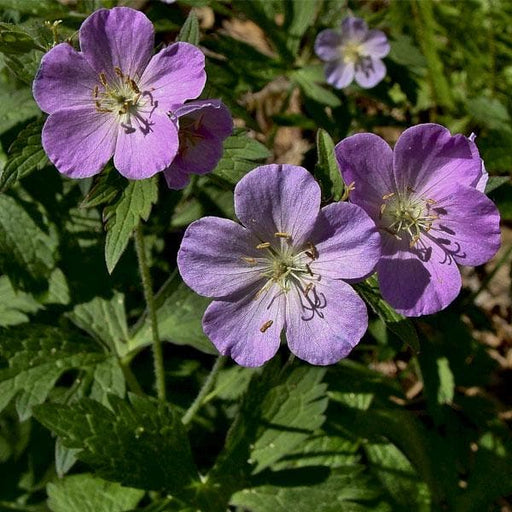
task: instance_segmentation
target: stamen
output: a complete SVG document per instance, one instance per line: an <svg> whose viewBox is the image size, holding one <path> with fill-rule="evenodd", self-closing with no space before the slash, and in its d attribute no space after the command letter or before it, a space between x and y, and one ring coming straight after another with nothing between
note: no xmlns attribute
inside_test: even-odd
<svg viewBox="0 0 512 512"><path fill-rule="evenodd" d="M93 96L94 98L98 98L99 92L99 86L97 85L95 85L93 91Z"/></svg>
<svg viewBox="0 0 512 512"><path fill-rule="evenodd" d="M433 199L429 198L428 199L427 197L426 202L431 205L436 204L437 204L437 201Z"/></svg>
<svg viewBox="0 0 512 512"><path fill-rule="evenodd" d="M406 187L408 188L406 188L408 192L414 193L416 192L412 187L408 186Z"/></svg>
<svg viewBox="0 0 512 512"><path fill-rule="evenodd" d="M260 332L263 333L264 333L272 326L273 322L272 320L267 320L260 328Z"/></svg>
<svg viewBox="0 0 512 512"><path fill-rule="evenodd" d="M391 193L386 194L382 196L382 199L385 200L389 199L395 195L395 192L391 192Z"/></svg>
<svg viewBox="0 0 512 512"><path fill-rule="evenodd" d="M409 245L411 249L412 248L417 244L417 243L420 239L420 237L421 236L417 235L413 237Z"/></svg>
<svg viewBox="0 0 512 512"><path fill-rule="evenodd" d="M305 266L310 276L314 276L314 275L309 264L306 263Z"/></svg>
<svg viewBox="0 0 512 512"><path fill-rule="evenodd" d="M268 242L264 242L259 244L256 246L256 249L265 249L270 247L272 245Z"/></svg>
<svg viewBox="0 0 512 512"><path fill-rule="evenodd" d="M386 208L387 204L385 203L383 203L380 208L379 219L382 219L382 217Z"/></svg>
<svg viewBox="0 0 512 512"><path fill-rule="evenodd" d="M279 238L290 239L291 237L292 236L288 233L284 232L277 232L273 234L275 235L274 236Z"/></svg>
<svg viewBox="0 0 512 512"><path fill-rule="evenodd" d="M310 259L315 260L318 258L318 251L314 244L312 242L308 242L307 245L307 246L309 250L307 251L305 251L305 253Z"/></svg>
<svg viewBox="0 0 512 512"><path fill-rule="evenodd" d="M308 293L313 289L314 285L313 283L308 283L308 284L304 290L304 294L307 298Z"/></svg>
<svg viewBox="0 0 512 512"><path fill-rule="evenodd" d="M99 74L99 78L102 85L106 88L107 86L107 81L106 76L104 72L100 72Z"/></svg>
<svg viewBox="0 0 512 512"><path fill-rule="evenodd" d="M133 79L128 79L128 83L131 88L135 93L140 95L142 93ZM137 100L136 99L135 103L138 101L138 97Z"/></svg>
<svg viewBox="0 0 512 512"><path fill-rule="evenodd" d="M124 75L121 69L117 66L115 66L114 69L115 72L118 77L122 79L124 78Z"/></svg>
<svg viewBox="0 0 512 512"><path fill-rule="evenodd" d="M249 257L247 257L243 256L242 259L243 260L248 263L251 264L255 264L256 262L255 258Z"/></svg>
<svg viewBox="0 0 512 512"><path fill-rule="evenodd" d="M350 194L354 189L355 191L355 182L351 182L345 189L340 200L341 201L345 201L349 198Z"/></svg>

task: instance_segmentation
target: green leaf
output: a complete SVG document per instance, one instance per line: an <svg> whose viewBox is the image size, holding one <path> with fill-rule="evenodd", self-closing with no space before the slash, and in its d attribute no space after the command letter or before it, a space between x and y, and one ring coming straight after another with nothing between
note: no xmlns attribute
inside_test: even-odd
<svg viewBox="0 0 512 512"><path fill-rule="evenodd" d="M103 404L108 406L108 396L113 395L123 398L126 392L125 378L119 360L115 355L100 362L95 366L93 374L93 381L90 392L90 398L94 399Z"/></svg>
<svg viewBox="0 0 512 512"><path fill-rule="evenodd" d="M314 24L318 7L318 3L310 0L296 0L292 2L284 2L285 14L285 26L283 31L286 35L286 44L292 55L296 55L299 51L301 40L308 28Z"/></svg>
<svg viewBox="0 0 512 512"><path fill-rule="evenodd" d="M179 345L188 345L208 354L217 354L217 351L205 335L202 329L202 317L206 308L211 300L194 293L182 281L176 271L158 293L156 297L157 317L160 339ZM148 345L152 342L151 323L147 311L134 329L132 346Z"/></svg>
<svg viewBox="0 0 512 512"><path fill-rule="evenodd" d="M248 509L252 512L288 512L292 510L296 512L368 512L390 510L381 507L371 502L379 495L367 478L362 473L363 467L354 465L329 471L327 467L311 467L298 470L277 472L268 476L265 483L236 493L232 498L230 504L241 508Z"/></svg>
<svg viewBox="0 0 512 512"><path fill-rule="evenodd" d="M467 101L467 108L470 114L480 123L491 129L498 130L510 130L511 119L506 106L497 99L495 98L487 98L484 96L479 96L479 97L471 99Z"/></svg>
<svg viewBox="0 0 512 512"><path fill-rule="evenodd" d="M24 0L21 2L18 0L0 0L0 8L3 9L15 10L21 13L50 18L58 18L67 14L65 7L54 0Z"/></svg>
<svg viewBox="0 0 512 512"><path fill-rule="evenodd" d="M4 194L0 194L0 270L8 275L11 281L16 287L20 285L26 288L39 288L47 286L47 281L55 265L57 246L56 241L39 227L20 204L13 198Z"/></svg>
<svg viewBox="0 0 512 512"><path fill-rule="evenodd" d="M2 88L0 91L0 103L2 106L0 113L0 134L5 132L16 125L40 114L40 111L32 97L31 89L25 88L13 91Z"/></svg>
<svg viewBox="0 0 512 512"><path fill-rule="evenodd" d="M449 362L446 357L440 357L437 361L437 369L439 381L439 386L437 396L437 403L442 404L451 403L453 400L455 388L455 383L453 374L450 368Z"/></svg>
<svg viewBox="0 0 512 512"><path fill-rule="evenodd" d="M52 512L126 512L135 507L144 495L144 491L136 489L124 487L116 483L108 482L90 474L81 474L67 477L47 485L48 505Z"/></svg>
<svg viewBox="0 0 512 512"><path fill-rule="evenodd" d="M109 300L97 297L87 303L77 305L68 316L76 325L85 331L112 352L122 358L130 351L130 338L129 334L124 303L124 295L118 292L114 292L113 297Z"/></svg>
<svg viewBox="0 0 512 512"><path fill-rule="evenodd" d="M41 131L45 120L41 119L30 124L20 132L9 150L8 160L0 176L0 192L4 191L15 182L36 170L40 170L50 163L42 147L41 138Z"/></svg>
<svg viewBox="0 0 512 512"><path fill-rule="evenodd" d="M412 348L417 354L420 350L420 346L417 332L411 320L402 316L398 313L381 297L376 277L372 276L364 282L356 284L356 288L363 298L370 306L375 313L383 320L388 328L401 340Z"/></svg>
<svg viewBox="0 0 512 512"><path fill-rule="evenodd" d="M0 371L0 412L10 403L12 399L16 397L16 406L21 422L31 416L33 406L43 403L54 386L58 378L66 371L77 368L90 368L99 362L105 359L105 355L88 339L72 331L35 324L29 324L0 330L0 356L6 361L8 366Z"/></svg>
<svg viewBox="0 0 512 512"><path fill-rule="evenodd" d="M29 294L19 291L15 291L10 282L7 276L0 276L0 326L4 327L28 322L29 318L29 314L34 313L41 309L41 305Z"/></svg>
<svg viewBox="0 0 512 512"><path fill-rule="evenodd" d="M291 73L290 77L300 88L303 94L314 101L333 108L341 105L341 101L337 95L318 84L318 82L323 83L325 82L322 69L320 66L311 66L309 67L305 67Z"/></svg>
<svg viewBox="0 0 512 512"><path fill-rule="evenodd" d="M152 206L156 202L158 194L158 186L157 177L148 179L136 181L130 181L115 204L107 206L104 210L105 227L107 231L105 247L105 256L108 272L112 273L119 259L126 248L133 231L138 225L141 219L145 221L148 219Z"/></svg>
<svg viewBox="0 0 512 512"><path fill-rule="evenodd" d="M194 10L192 9L189 14L182 27L177 37L177 41L181 41L189 43L198 46L200 38L200 33L198 19L196 14Z"/></svg>
<svg viewBox="0 0 512 512"><path fill-rule="evenodd" d="M323 195L326 199L332 199L335 201L339 201L343 195L344 185L336 159L334 150L335 146L333 141L329 134L324 129L318 129L316 138L318 161L315 167L315 176L319 181L322 187Z"/></svg>
<svg viewBox="0 0 512 512"><path fill-rule="evenodd" d="M254 139L248 137L243 130L229 137L224 141L223 156L214 170L212 174L222 179L232 185L235 185L244 175L270 156L269 150L262 144Z"/></svg>
<svg viewBox="0 0 512 512"><path fill-rule="evenodd" d="M489 194L498 188L506 183L510 183L511 181L510 176L490 176L485 189L485 194Z"/></svg>
<svg viewBox="0 0 512 512"><path fill-rule="evenodd" d="M95 181L85 198L81 201L80 208L92 208L102 204L111 204L122 192L125 185L126 187L126 181L118 171L114 169L113 165L109 163L100 174L95 177Z"/></svg>
<svg viewBox="0 0 512 512"><path fill-rule="evenodd" d="M505 183L496 190L491 192L490 197L495 203L500 213L502 220L508 220L512 219L512 183Z"/></svg>
<svg viewBox="0 0 512 512"><path fill-rule="evenodd" d="M188 494L187 487L197 482L198 477L192 458L189 442L180 418L167 403L159 402L149 398L130 395L130 403L114 396L109 397L110 409L91 399L84 398L68 406L56 404L43 404L35 410L35 417L44 425L60 436L64 445L70 448L78 449L77 458L92 466L101 477L132 487L143 489L168 492L179 497Z"/></svg>
<svg viewBox="0 0 512 512"><path fill-rule="evenodd" d="M43 46L36 42L31 34L18 25L0 22L0 52L8 55L11 54L26 53L35 49L45 52L47 50Z"/></svg>

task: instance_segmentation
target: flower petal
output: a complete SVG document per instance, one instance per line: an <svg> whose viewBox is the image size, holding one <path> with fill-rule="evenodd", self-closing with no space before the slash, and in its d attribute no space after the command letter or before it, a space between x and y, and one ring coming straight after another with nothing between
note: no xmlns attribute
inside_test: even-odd
<svg viewBox="0 0 512 512"><path fill-rule="evenodd" d="M33 93L35 99L42 111L50 114L58 110L79 107L94 106L93 91L97 82L95 72L81 53L76 51L73 47L65 42L57 45L44 55L33 84Z"/></svg>
<svg viewBox="0 0 512 512"><path fill-rule="evenodd" d="M365 38L363 42L360 46L360 52L362 55L369 56L376 58L382 58L389 54L390 46L387 37L385 33L379 30L370 30Z"/></svg>
<svg viewBox="0 0 512 512"><path fill-rule="evenodd" d="M89 16L81 26L79 36L81 49L86 58L97 73L104 72L109 82L117 82L118 78L115 72L115 67L120 68L124 74L133 79L139 79L152 56L154 41L154 32L152 23L142 12L126 7L116 7L111 9L99 9Z"/></svg>
<svg viewBox="0 0 512 512"><path fill-rule="evenodd" d="M384 299L400 313L406 316L413 317L435 313L447 307L459 294L461 286L461 278L459 270L454 260L437 244L423 237L414 249L410 249L408 240L399 241L390 236L382 236L382 242L383 255L377 267L380 289Z"/></svg>
<svg viewBox="0 0 512 512"><path fill-rule="evenodd" d="M117 127L114 120L111 116L97 112L92 108L76 108L71 110L58 110L49 116L43 128L42 137L42 144L49 158L60 172L72 178L83 178L92 176L99 173L113 155L116 141Z"/></svg>
<svg viewBox="0 0 512 512"><path fill-rule="evenodd" d="M328 62L340 59L340 47L342 40L341 34L337 31L331 29L327 29L322 31L317 35L314 46L315 54L322 60Z"/></svg>
<svg viewBox="0 0 512 512"><path fill-rule="evenodd" d="M491 259L499 249L501 242L499 213L493 202L482 193L474 188L458 186L454 192L434 205L433 211L439 215L440 219L434 223L429 235L433 237L441 247L453 257L458 264L465 265L480 265Z"/></svg>
<svg viewBox="0 0 512 512"><path fill-rule="evenodd" d="M233 302L223 301L214 301L207 309L203 318L203 330L219 351L222 354L231 356L238 364L248 367L255 367L260 366L274 356L280 346L280 337L284 322L284 296L276 285L272 286L255 301L253 293Z"/></svg>
<svg viewBox="0 0 512 512"><path fill-rule="evenodd" d="M114 157L114 165L122 175L129 179L137 180L148 178L163 170L171 163L177 152L179 144L177 127L167 116L156 110L151 113L130 116L130 125L120 125Z"/></svg>
<svg viewBox="0 0 512 512"><path fill-rule="evenodd" d="M395 189L392 171L393 152L387 143L381 138L375 135L367 133L353 135L343 140L336 145L335 152L339 167L345 183L349 184L354 183L354 189L350 194L350 201L362 207L376 222L378 220L383 195L393 192Z"/></svg>
<svg viewBox="0 0 512 512"><path fill-rule="evenodd" d="M327 83L338 89L346 88L354 80L354 65L352 62L344 63L341 59L325 64L325 74Z"/></svg>
<svg viewBox="0 0 512 512"><path fill-rule="evenodd" d="M374 223L362 208L354 204L340 202L328 205L321 210L314 232L313 238L318 254L318 259L310 263L311 270L323 277L361 280L369 276L373 271L380 258L380 236Z"/></svg>
<svg viewBox="0 0 512 512"><path fill-rule="evenodd" d="M204 54L196 47L188 43L180 42L166 47L153 57L144 72L139 86L141 90L150 90L154 99L158 104L158 108L167 111L173 111L187 100L196 98L202 91L206 82L205 63Z"/></svg>
<svg viewBox="0 0 512 512"><path fill-rule="evenodd" d="M261 252L256 247L259 241L244 227L231 220L214 217L205 217L190 224L184 235L178 255L178 267L185 283L196 292L207 297L221 298L229 296L235 293L241 293L257 284L263 285L265 280L260 273L266 268ZM254 258L254 263L249 258Z"/></svg>
<svg viewBox="0 0 512 512"><path fill-rule="evenodd" d="M282 232L290 234L291 238L288 242L297 247L307 243L319 212L320 204L320 189L313 177L306 169L297 166L272 164L258 167L245 175L235 188L235 212L240 221L258 237L261 242L273 243L284 239L277 239L275 233Z"/></svg>
<svg viewBox="0 0 512 512"><path fill-rule="evenodd" d="M436 124L420 124L404 131L398 140L394 152L394 172L398 190L404 191L411 187L418 193L435 200L446 196L457 185L473 186L482 176L482 163L475 144L463 135L452 136L446 128Z"/></svg>
<svg viewBox="0 0 512 512"><path fill-rule="evenodd" d="M353 289L346 283L340 280L324 279L319 284L305 296L303 292L296 288L291 290L287 293L286 314L286 335L288 344L292 353L311 364L322 365L332 364L347 356L364 334L368 325L367 312L365 304Z"/></svg>
<svg viewBox="0 0 512 512"><path fill-rule="evenodd" d="M361 88L371 88L378 84L386 76L386 65L378 58L368 57L364 57L355 65L355 80Z"/></svg>
<svg viewBox="0 0 512 512"><path fill-rule="evenodd" d="M190 175L181 171L180 169L173 167L174 160L172 164L163 171L164 177L169 188L175 190L180 190L184 188L189 184L190 180Z"/></svg>
<svg viewBox="0 0 512 512"><path fill-rule="evenodd" d="M342 22L341 27L343 39L346 42L355 42L353 43L362 42L366 37L368 32L368 28L366 23L363 19L354 17L346 17Z"/></svg>

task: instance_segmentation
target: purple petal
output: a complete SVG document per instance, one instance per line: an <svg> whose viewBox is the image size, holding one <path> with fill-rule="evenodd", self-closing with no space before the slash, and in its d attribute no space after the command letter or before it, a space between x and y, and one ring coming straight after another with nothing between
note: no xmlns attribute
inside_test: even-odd
<svg viewBox="0 0 512 512"><path fill-rule="evenodd" d="M206 74L204 70L205 62L204 54L197 48L191 44L180 42L166 47L152 58L143 74L140 85L141 90L150 90L160 109L171 111L180 106L187 100L196 98L203 90L206 80Z"/></svg>
<svg viewBox="0 0 512 512"><path fill-rule="evenodd" d="M456 262L462 265L480 265L491 259L499 249L501 242L499 213L494 203L479 191L473 188L458 186L454 192L435 205L433 209L441 218L433 224L432 229L429 233L446 252L452 255Z"/></svg>
<svg viewBox="0 0 512 512"><path fill-rule="evenodd" d="M362 55L369 56L376 58L382 58L389 54L390 46L387 37L385 33L379 30L370 30L367 35L364 41L360 47L360 52Z"/></svg>
<svg viewBox="0 0 512 512"><path fill-rule="evenodd" d="M346 17L342 22L341 27L343 39L346 42L355 42L353 43L362 42L366 37L368 32L368 28L366 23L363 19L354 17Z"/></svg>
<svg viewBox="0 0 512 512"><path fill-rule="evenodd" d="M463 135L452 136L446 128L436 124L420 124L404 131L396 143L394 154L394 172L397 185L399 191L411 188L416 192L434 200L444 197L457 185L471 186L479 181L482 173L482 164L476 145Z"/></svg>
<svg viewBox="0 0 512 512"><path fill-rule="evenodd" d="M378 84L386 76L386 66L380 59L371 57L364 57L355 65L355 80L361 88L371 88Z"/></svg>
<svg viewBox="0 0 512 512"><path fill-rule="evenodd" d="M207 297L220 298L243 292L256 284L266 280L261 274L265 268L260 251L255 247L259 242L246 228L230 220L214 217L205 217L190 224L184 235L178 255L178 267L185 283L196 292Z"/></svg>
<svg viewBox="0 0 512 512"><path fill-rule="evenodd" d="M348 284L339 280L324 279L312 290L305 296L303 292L297 288L289 291L287 295L286 312L286 336L290 350L298 357L312 364L323 365L332 364L347 356L352 349L360 340L366 331L368 323L366 306L362 300Z"/></svg>
<svg viewBox="0 0 512 512"><path fill-rule="evenodd" d="M95 73L83 55L75 50L68 43L60 43L43 56L41 63L33 84L33 92L35 100L43 111L50 114L58 110L66 108L93 106L93 90L97 82Z"/></svg>
<svg viewBox="0 0 512 512"><path fill-rule="evenodd" d="M190 180L190 175L181 171L177 168L173 167L174 160L170 166L164 169L163 173L167 184L170 189L176 190L180 190L184 188L189 184Z"/></svg>
<svg viewBox="0 0 512 512"><path fill-rule="evenodd" d="M322 60L328 62L340 59L340 47L342 40L341 34L338 32L331 29L320 31L316 38L314 48L316 55Z"/></svg>
<svg viewBox="0 0 512 512"><path fill-rule="evenodd" d="M43 128L42 137L42 144L49 158L61 173L73 178L83 178L95 175L101 171L113 154L116 140L117 126L114 120L111 116L100 113L90 108L77 108L70 110L60 110L53 113L49 116Z"/></svg>
<svg viewBox="0 0 512 512"><path fill-rule="evenodd" d="M309 238L319 212L320 204L320 188L310 173L304 168L291 165L279 165L274 164L258 167L245 175L235 188L235 212L240 221L258 237L261 242L269 242L273 244L279 240L284 243L283 239L277 239L275 233L281 232L290 234L291 238L288 242L297 247L305 244Z"/></svg>
<svg viewBox="0 0 512 512"><path fill-rule="evenodd" d="M327 83L338 89L346 87L354 80L354 65L352 62L344 63L341 59L336 61L330 62L325 65L325 74Z"/></svg>
<svg viewBox="0 0 512 512"><path fill-rule="evenodd" d="M355 188L350 192L350 201L362 207L376 222L378 219L383 195L393 192L395 188L392 173L392 166L393 152L387 143L378 136L367 133L353 135L343 140L336 145L335 152L339 167L344 180L347 185L353 183Z"/></svg>
<svg viewBox="0 0 512 512"><path fill-rule="evenodd" d="M207 309L203 318L203 330L219 351L222 354L231 356L238 364L248 367L255 367L260 366L274 356L280 346L280 336L284 323L284 296L276 284L264 292L255 301L254 296L257 290L253 289L251 294L233 302L221 301L214 301Z"/></svg>
<svg viewBox="0 0 512 512"><path fill-rule="evenodd" d="M104 72L110 82L115 83L119 80L115 72L115 67L120 68L124 74L133 79L139 79L152 56L154 41L154 32L152 23L142 12L126 7L116 7L112 9L101 9L96 11L87 18L81 27L79 36L81 49L86 58L97 73Z"/></svg>
<svg viewBox="0 0 512 512"><path fill-rule="evenodd" d="M146 117L131 115L131 126L123 125L119 130L114 157L114 165L122 175L129 179L137 180L148 178L161 171L169 165L177 153L179 144L177 127L166 115L156 111Z"/></svg>
<svg viewBox="0 0 512 512"><path fill-rule="evenodd" d="M414 249L409 249L409 242L405 239L399 241L390 236L384 236L382 245L383 255L377 267L380 289L384 299L400 313L406 316L413 317L435 313L447 307L458 295L461 287L461 278L459 270L455 262L440 246L424 237L420 241Z"/></svg>
<svg viewBox="0 0 512 512"><path fill-rule="evenodd" d="M361 280L372 273L380 257L380 236L374 223L362 209L354 204L340 202L328 205L322 209L314 233L313 241L318 251L318 259L310 264L313 272L319 274L323 277Z"/></svg>

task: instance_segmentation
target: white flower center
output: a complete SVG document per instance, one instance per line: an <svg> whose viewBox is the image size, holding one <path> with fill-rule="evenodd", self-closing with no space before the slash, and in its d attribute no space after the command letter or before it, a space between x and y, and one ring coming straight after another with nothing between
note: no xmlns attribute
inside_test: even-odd
<svg viewBox="0 0 512 512"><path fill-rule="evenodd" d="M361 56L361 47L360 43L349 42L345 44L340 46L340 53L343 60L346 64L351 63L356 64L360 60Z"/></svg>
<svg viewBox="0 0 512 512"><path fill-rule="evenodd" d="M412 189L409 189L404 193L393 192L382 196L383 202L380 209L380 213L381 225L384 230L400 240L405 236L409 239L410 247L413 247L420 239L422 234L428 232L432 227L433 223L440 216L432 212L432 206L436 204L435 200L430 198L426 198L416 195Z"/></svg>

